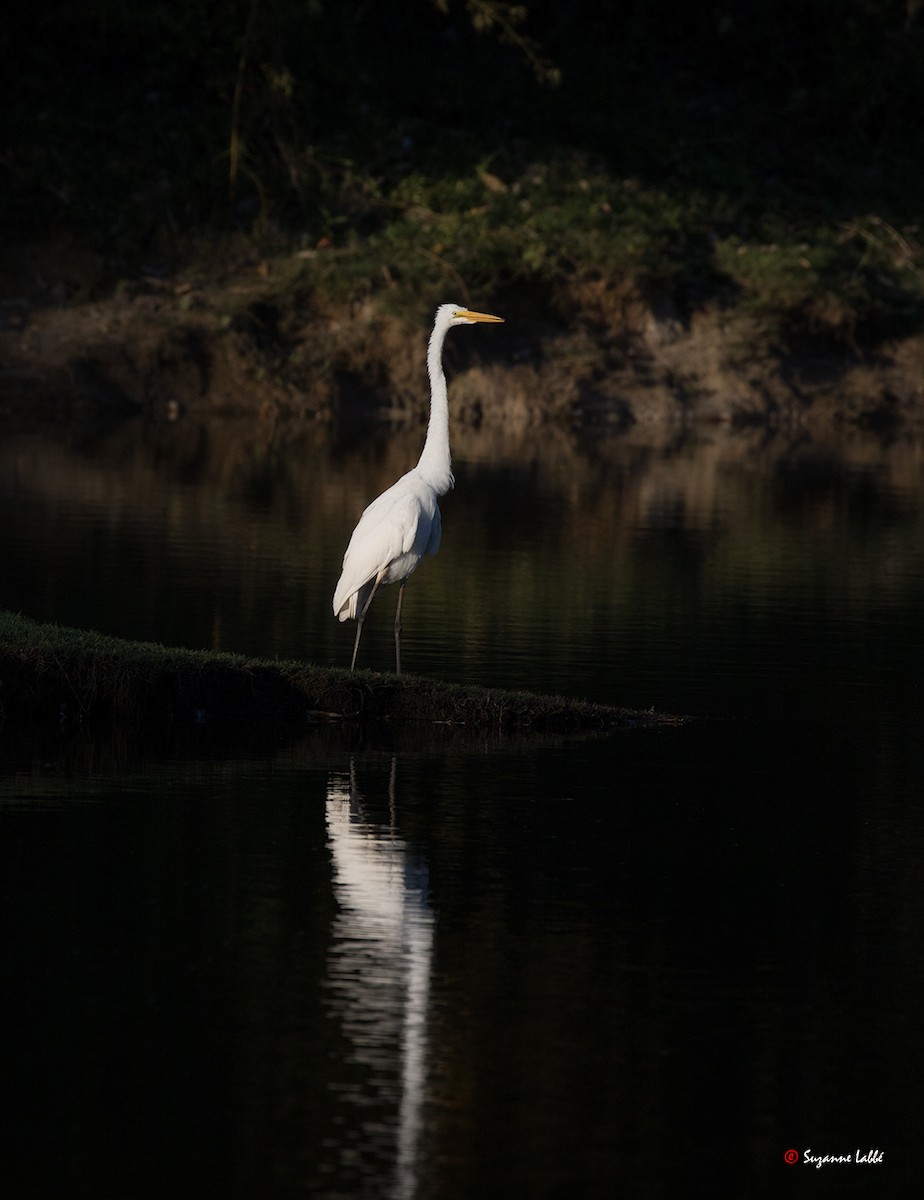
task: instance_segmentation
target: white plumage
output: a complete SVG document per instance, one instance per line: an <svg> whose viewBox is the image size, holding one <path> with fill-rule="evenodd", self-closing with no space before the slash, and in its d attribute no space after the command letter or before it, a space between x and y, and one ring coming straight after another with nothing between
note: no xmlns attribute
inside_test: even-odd
<svg viewBox="0 0 924 1200"><path fill-rule="evenodd" d="M442 367L442 350L446 333L451 326L481 322L501 322L502 318L468 310L452 303L438 307L428 347L427 364L431 391L430 414L425 443L418 464L367 506L351 536L343 561L343 569L333 597L333 612L342 621L355 618L358 622L351 666L354 670L365 615L379 586L399 581L400 585L395 622L396 670L400 675L400 617L405 583L427 553L436 554L441 540L441 520L437 499L453 486L449 443L447 386Z"/></svg>

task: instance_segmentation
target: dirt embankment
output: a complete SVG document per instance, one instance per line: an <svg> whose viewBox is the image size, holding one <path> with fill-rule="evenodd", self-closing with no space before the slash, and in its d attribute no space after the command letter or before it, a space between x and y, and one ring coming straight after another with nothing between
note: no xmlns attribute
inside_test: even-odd
<svg viewBox="0 0 924 1200"><path fill-rule="evenodd" d="M427 407L427 386L423 363L428 329L372 300L350 304L329 302L307 283L304 272L287 288L288 263L263 261L218 282L150 275L119 286L105 299L79 300L80 288L65 283L17 291L19 280L0 280L0 414L62 416L139 411L167 420L188 412L257 412L274 419L347 419L377 410L383 416L416 415ZM710 307L684 317L668 302L653 304L610 280L600 280L538 293L521 290L500 294L489 301L507 320L488 337L456 336L447 348L454 422L516 428L546 420L618 428L637 423L744 422L781 426L847 423L882 429L924 425L924 335L871 347L824 346L806 336L798 352L774 353L743 314Z"/></svg>

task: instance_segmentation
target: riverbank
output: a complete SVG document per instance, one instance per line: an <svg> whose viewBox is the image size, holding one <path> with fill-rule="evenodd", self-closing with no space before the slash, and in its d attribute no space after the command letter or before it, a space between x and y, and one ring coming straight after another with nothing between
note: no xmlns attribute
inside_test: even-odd
<svg viewBox="0 0 924 1200"><path fill-rule="evenodd" d="M201 725L271 729L286 736L321 722L369 722L450 726L496 732L537 732L651 728L684 724L685 718L551 696L445 683L432 679L320 667L309 663L264 660L126 641L92 632L39 623L12 613L0 612L0 721L15 727L28 722L35 732L57 727L98 729L120 725L182 727Z"/></svg>
<svg viewBox="0 0 924 1200"><path fill-rule="evenodd" d="M319 252L308 258L298 251L260 257L250 248L227 271L186 269L124 281L104 296L51 303L16 293L16 281L6 280L4 322L0 332L0 416L68 421L137 414L164 421L231 413L258 414L274 422L421 420L428 400L424 360L430 313L419 301L404 305L385 289L360 301L325 291L316 278ZM924 424L924 333L844 342L806 329L785 344L772 339L751 311L709 303L683 315L667 293L655 301L623 281L602 278L505 288L455 298L503 314L506 324L489 339L457 334L447 351L454 425L514 430L545 423L623 430L633 425L715 422L785 427L921 428ZM83 259L74 251L62 254L56 265L63 295ZM445 294L467 290L447 279Z"/></svg>

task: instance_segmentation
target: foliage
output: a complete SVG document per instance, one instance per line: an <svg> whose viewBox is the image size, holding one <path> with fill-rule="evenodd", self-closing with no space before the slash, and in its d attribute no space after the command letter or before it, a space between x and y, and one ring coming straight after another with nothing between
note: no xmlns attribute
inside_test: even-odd
<svg viewBox="0 0 924 1200"><path fill-rule="evenodd" d="M694 6L675 0L616 6L593 0L557 6L542 0L234 0L219 6L208 0L91 0L79 6L51 0L26 10L1 32L8 89L2 145L0 203L5 219L28 238L66 232L94 241L112 259L114 276L139 262L178 254L184 233L220 229L241 231L265 245L321 252L310 269L328 286L347 292L457 286L480 292L502 284L604 272L641 288L668 291L679 305L744 303L780 330L803 318L845 338L894 320L918 321L922 310L921 257L915 231L924 184L919 114L924 104L924 25L918 5L894 0L773 0L745 12L729 4Z"/></svg>

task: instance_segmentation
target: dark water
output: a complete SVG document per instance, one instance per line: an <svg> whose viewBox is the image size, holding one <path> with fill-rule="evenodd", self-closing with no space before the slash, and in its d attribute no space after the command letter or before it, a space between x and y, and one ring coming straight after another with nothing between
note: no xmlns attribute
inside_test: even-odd
<svg viewBox="0 0 924 1200"><path fill-rule="evenodd" d="M919 1175L924 959L922 752L924 444L767 439L718 429L686 437L581 441L513 434L499 445L473 435L456 448L457 491L444 502L444 547L408 586L403 654L407 670L727 718L704 727L599 739L503 741L452 730L314 731L295 747L217 747L206 729L191 731L165 761L117 738L91 744L69 727L39 739L0 733L0 886L2 897L6 1195L287 1197L645 1196L802 1194L905 1195ZM171 643L345 662L353 636L328 613L343 547L360 507L413 460L419 432L371 432L359 449L329 443L324 430L288 440L230 426L193 429L178 424L68 441L9 434L0 437L0 604L38 618ZM365 663L388 667L393 594L385 593L364 638ZM883 1151L881 1164L786 1165L787 1148L814 1155Z"/></svg>

